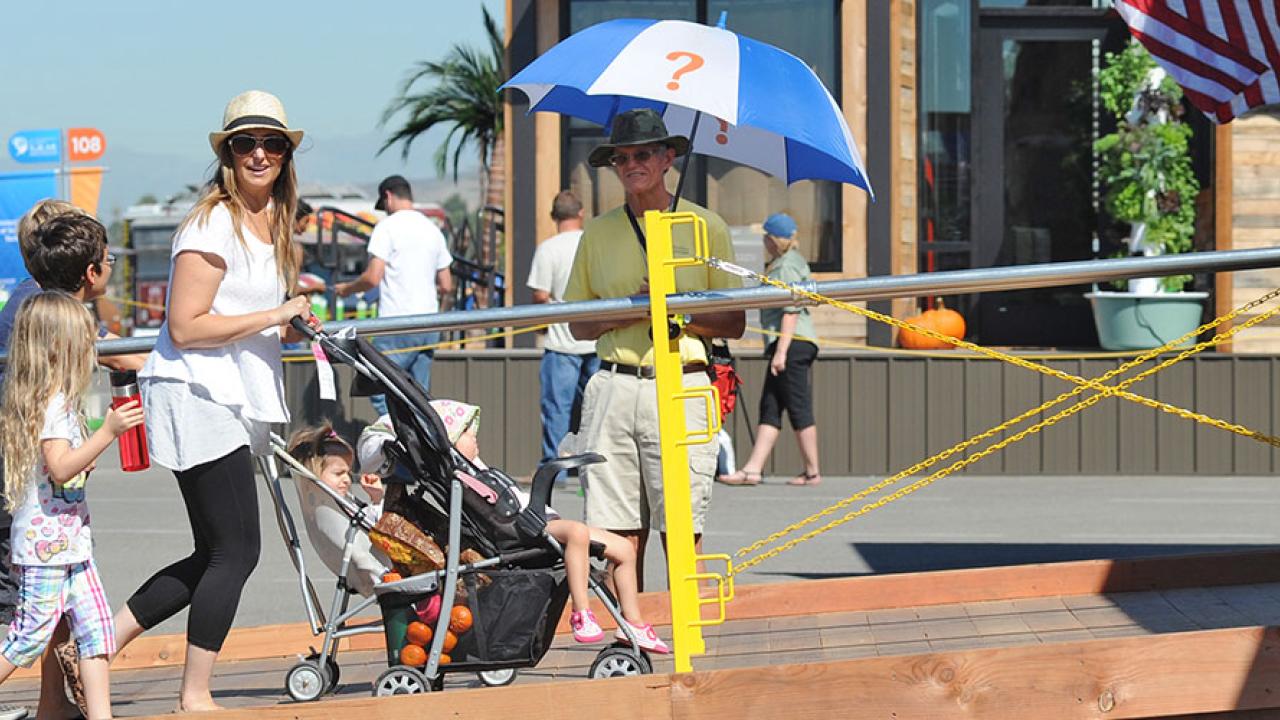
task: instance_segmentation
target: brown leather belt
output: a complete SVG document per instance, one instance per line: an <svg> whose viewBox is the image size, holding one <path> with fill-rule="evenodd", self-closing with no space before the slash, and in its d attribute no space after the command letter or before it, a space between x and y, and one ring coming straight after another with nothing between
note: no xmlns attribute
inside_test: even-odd
<svg viewBox="0 0 1280 720"><path fill-rule="evenodd" d="M654 366L637 366L608 362L602 362L601 369L619 374L629 375L645 379L655 379L656 373ZM690 363L682 366L682 373L705 372L707 367L706 363Z"/></svg>

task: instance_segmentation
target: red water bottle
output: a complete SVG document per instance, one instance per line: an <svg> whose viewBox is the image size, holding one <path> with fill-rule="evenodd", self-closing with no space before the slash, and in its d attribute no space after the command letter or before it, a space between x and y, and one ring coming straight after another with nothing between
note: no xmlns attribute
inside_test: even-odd
<svg viewBox="0 0 1280 720"><path fill-rule="evenodd" d="M119 438L119 447L121 466L124 471L133 472L148 469L150 465L145 428L145 424L140 424L122 433ZM132 401L140 401L140 395L135 371L112 371L110 375L112 398L112 409L117 408Z"/></svg>

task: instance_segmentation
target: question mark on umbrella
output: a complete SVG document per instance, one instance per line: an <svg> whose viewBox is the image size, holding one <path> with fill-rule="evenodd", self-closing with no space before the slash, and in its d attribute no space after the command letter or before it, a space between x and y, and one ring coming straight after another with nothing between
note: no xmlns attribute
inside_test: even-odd
<svg viewBox="0 0 1280 720"><path fill-rule="evenodd" d="M668 54L665 58L670 61L677 61L683 58L687 58L688 62L678 68L672 75L671 81L667 83L667 88L674 91L679 89L680 85L678 81L682 75L695 71L704 65L704 61L702 57L694 53L683 51L676 51Z"/></svg>
<svg viewBox="0 0 1280 720"><path fill-rule="evenodd" d="M717 143L723 145L727 144L729 139L727 135L728 129L728 121L718 119L719 127L720 132L715 137Z"/></svg>

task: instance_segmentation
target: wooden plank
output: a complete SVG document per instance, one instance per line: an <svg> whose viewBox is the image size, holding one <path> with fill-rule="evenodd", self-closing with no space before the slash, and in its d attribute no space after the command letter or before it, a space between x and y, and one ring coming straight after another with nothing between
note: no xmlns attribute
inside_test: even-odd
<svg viewBox="0 0 1280 720"><path fill-rule="evenodd" d="M1080 472L1084 474L1115 474L1119 465L1119 403L1124 402L1116 399L1104 399L1082 412L1086 417L1082 419ZM1091 378L1098 378L1118 366L1117 360L1084 360L1081 365L1081 376ZM1055 412L1075 403L1073 399L1056 408Z"/></svg>
<svg viewBox="0 0 1280 720"><path fill-rule="evenodd" d="M1191 474L1195 472L1195 422L1166 413L1160 412L1155 416L1158 470L1163 474ZM1155 397L1174 405L1189 409L1194 406L1195 362L1183 362L1162 371L1153 378L1154 382L1149 390L1155 390Z"/></svg>
<svg viewBox="0 0 1280 720"><path fill-rule="evenodd" d="M1004 399L1003 418L1015 417L1041 404L1041 375L1023 368L1003 365ZM1007 474L1021 475L1042 474L1041 453L1043 433L1053 431L1057 428L1047 428L1040 432L1029 435L1001 451L1004 456L1004 469ZM1038 413L1024 424L1012 429L1012 434L1044 418Z"/></svg>
<svg viewBox="0 0 1280 720"><path fill-rule="evenodd" d="M1229 420L1233 417L1232 399L1233 395L1232 365L1229 358L1221 356L1209 356L1195 362L1196 371L1195 388L1196 401L1194 409L1211 417ZM1195 423L1196 472L1206 474L1228 474L1232 472L1232 462L1233 434L1205 424Z"/></svg>
<svg viewBox="0 0 1280 720"><path fill-rule="evenodd" d="M415 717L554 719L580 717L692 720L784 717L795 720L843 717L854 702L860 717L935 718L941 720L1052 718L1143 718L1278 707L1272 680L1280 670L1280 648L1268 638L1269 628L1249 627L1072 642L784 665L765 665L691 673L514 685L503 689L469 689L385 698L361 698L223 710L214 717L230 720L306 719L355 716L368 720Z"/></svg>
<svg viewBox="0 0 1280 720"><path fill-rule="evenodd" d="M1001 363L976 360L965 361L966 377L964 386L966 419L966 439L999 424L1005 419L1003 397L1003 378L1004 368ZM967 467L964 473L978 475L1000 474L1004 466L1004 459L1002 453L997 453ZM997 435L966 451L965 456L970 457L989 445L1002 439L1003 435Z"/></svg>
<svg viewBox="0 0 1280 720"><path fill-rule="evenodd" d="M1080 470L1082 420L1080 414L1076 414L1043 431L1041 442L1042 472L1046 474L1078 474ZM1073 384L1048 376L1041 376L1041 403L1052 400L1060 394L1073 388ZM1065 361L1051 361L1044 363L1049 367L1084 378L1082 361L1077 360ZM1046 411L1049 416L1067 406L1065 402Z"/></svg>
<svg viewBox="0 0 1280 720"><path fill-rule="evenodd" d="M964 360L931 359L926 361L926 382L928 405L925 415L926 455L933 455L950 447L966 438L963 402L963 394L956 392L964 386Z"/></svg>
<svg viewBox="0 0 1280 720"><path fill-rule="evenodd" d="M819 434L819 462L824 475L847 475L851 473L849 451L852 444L849 437L849 423L852 416L851 399L849 392L828 392L823 390L846 387L849 375L848 360L844 362L820 363L813 365L811 381L814 392L814 419ZM753 408L751 412L753 416L757 414L759 408ZM745 452L741 457L746 458Z"/></svg>
<svg viewBox="0 0 1280 720"><path fill-rule="evenodd" d="M1123 474L1149 475L1157 473L1156 428L1156 418L1158 411L1123 400L1116 400L1119 409L1120 453L1119 471ZM1131 390L1139 394L1149 394L1154 392L1155 384L1150 377L1131 386Z"/></svg>
<svg viewBox="0 0 1280 720"><path fill-rule="evenodd" d="M895 472L926 458L926 440L924 431L928 409L928 401L925 382L926 365L924 358L893 358L889 364L889 397L891 401L888 408L888 440L890 472Z"/></svg>
<svg viewBox="0 0 1280 720"><path fill-rule="evenodd" d="M1077 642L789 665L759 666L672 676L671 690L672 717L678 720L712 720L747 717L785 717L792 720L836 717L856 706L858 717L1009 720L1032 718L1140 718L1280 706L1272 680L1280 670L1280 648L1266 637L1267 628L1252 627Z"/></svg>
<svg viewBox="0 0 1280 720"><path fill-rule="evenodd" d="M1272 360L1266 357L1235 356L1232 361L1234 378L1233 421L1251 429L1271 434L1275 432L1271 412L1271 403L1274 392L1271 380ZM1240 475L1262 475L1271 473L1272 447L1255 440L1239 436L1233 436L1233 473Z"/></svg>
<svg viewBox="0 0 1280 720"><path fill-rule="evenodd" d="M1111 560L1095 560L778 583L738 585L735 600L728 605L729 618L737 620L810 615L815 613L861 611L982 601L1140 591L1145 590L1280 582L1280 551L1251 552ZM306 623L232 628L219 658L228 661L287 657L308 652L317 642ZM143 635L123 650L113 663L113 669L132 669L178 665L184 661L185 635ZM670 625L669 599L665 592L642 593L639 600L645 617L656 626ZM340 651L381 649L382 634L358 635L341 641ZM596 614L603 627L612 628L611 617L597 605ZM15 677L37 677L38 666L17 671ZM569 632L567 614L556 628L559 633Z"/></svg>
<svg viewBox="0 0 1280 720"><path fill-rule="evenodd" d="M864 151L864 158L874 150L867 145L867 87L866 48L867 44L866 13L862 8L846 3L840 10L841 32L840 44L842 60L840 104L856 145ZM850 184L841 184L842 214L841 254L842 278L866 277L868 194ZM865 325L858 337L865 339ZM827 337L821 326L818 331Z"/></svg>
<svg viewBox="0 0 1280 720"><path fill-rule="evenodd" d="M1216 125L1214 133L1213 209L1214 213L1213 246L1214 250L1228 250L1233 248L1233 172L1242 166L1232 150L1233 129L1225 125ZM1215 317L1228 313L1235 302L1232 273L1217 273L1214 278L1214 303ZM1232 349L1229 342L1217 347L1218 352L1228 352ZM1219 328L1224 331L1230 328L1230 323Z"/></svg>
<svg viewBox="0 0 1280 720"><path fill-rule="evenodd" d="M599 680L584 680L548 683L517 684L497 691L486 688L450 690L446 692L376 698L337 699L311 703L290 703L271 706L228 709L208 715L219 720L323 719L346 717L368 720L402 720L406 718L425 718L484 719L508 717L524 720L562 720L566 717L602 718L625 720L669 720L671 716L670 687L671 675L647 675ZM173 715L150 716L156 720L169 719Z"/></svg>
<svg viewBox="0 0 1280 720"><path fill-rule="evenodd" d="M857 409L850 419L851 443L854 449L853 466L855 475L881 475L896 471L889 468L887 422L890 394L888 378L892 361L854 358L850 364L850 382Z"/></svg>

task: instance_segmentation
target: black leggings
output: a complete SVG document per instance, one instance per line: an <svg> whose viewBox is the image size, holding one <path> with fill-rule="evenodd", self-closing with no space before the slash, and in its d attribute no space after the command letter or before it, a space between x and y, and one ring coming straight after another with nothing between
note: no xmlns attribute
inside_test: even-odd
<svg viewBox="0 0 1280 720"><path fill-rule="evenodd" d="M248 447L241 447L228 455L183 471L175 471L194 536L194 550L191 555L160 570L142 585L126 603L143 629L150 629L189 605L187 639L190 644L206 650L219 651L233 622L243 588L258 561L261 545L258 504L252 460Z"/></svg>
<svg viewBox="0 0 1280 720"><path fill-rule="evenodd" d="M759 407L760 424L782 428L782 410L786 410L793 429L798 431L814 425L811 379L811 367L818 353L818 347L810 342L795 339L789 346L784 371L775 376L767 369ZM776 349L776 341L767 348L766 354L771 360Z"/></svg>

